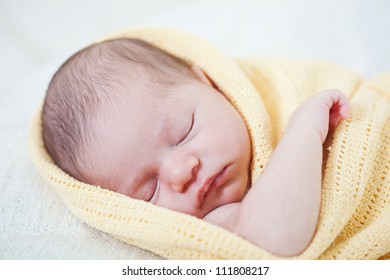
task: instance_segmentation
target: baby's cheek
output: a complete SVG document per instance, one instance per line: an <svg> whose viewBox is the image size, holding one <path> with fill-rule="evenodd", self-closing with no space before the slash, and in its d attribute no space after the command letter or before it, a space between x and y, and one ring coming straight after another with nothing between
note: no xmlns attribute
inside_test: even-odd
<svg viewBox="0 0 390 280"><path fill-rule="evenodd" d="M237 181L234 183L228 188L226 188L222 196L223 204L233 203L241 201L245 195L246 191L246 180L244 181L243 177L242 179Z"/></svg>

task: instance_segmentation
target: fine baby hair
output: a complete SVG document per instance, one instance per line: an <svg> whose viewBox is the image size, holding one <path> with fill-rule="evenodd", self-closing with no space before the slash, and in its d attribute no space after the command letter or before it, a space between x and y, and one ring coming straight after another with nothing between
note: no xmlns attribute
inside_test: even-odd
<svg viewBox="0 0 390 280"><path fill-rule="evenodd" d="M97 184L90 172L98 173L98 167L92 159L92 155L97 152L93 147L99 140L94 132L95 123L100 121L102 111L107 111L113 103L118 104L124 103L131 106L132 100L138 94L146 94L152 92L151 88L158 88L157 93L196 78L184 62L144 41L138 39L120 38L93 44L79 51L70 57L59 69L53 77L48 87L43 109L43 133L45 146L55 163L64 170L79 180L93 184ZM125 110L124 106L116 106L116 108Z"/></svg>

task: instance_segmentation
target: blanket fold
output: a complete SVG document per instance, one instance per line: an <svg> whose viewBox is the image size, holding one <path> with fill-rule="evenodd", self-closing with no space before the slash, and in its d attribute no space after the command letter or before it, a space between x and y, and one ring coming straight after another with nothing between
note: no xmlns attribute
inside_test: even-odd
<svg viewBox="0 0 390 280"><path fill-rule="evenodd" d="M275 146L282 136L289 117L300 104L311 95L326 88L340 88L351 100L351 111L349 118L341 123L329 136L324 144L323 173L321 211L315 236L307 249L293 259L376 259L388 256L390 252L390 74L383 74L366 81L352 71L325 61L306 59L276 58L229 58L208 43L187 33L165 28L146 28L126 31L107 37L102 40L123 37L130 37L144 40L191 64L199 65L240 113L246 123L252 142L251 176L253 181L261 174ZM42 174L54 187L59 196L73 213L88 224L98 229L111 234L122 240L170 259L277 259L279 258L228 231L194 217L166 209L107 190L80 182L65 173L54 164L44 147L42 136L41 115L40 109L33 122L30 132L29 146L34 162Z"/></svg>

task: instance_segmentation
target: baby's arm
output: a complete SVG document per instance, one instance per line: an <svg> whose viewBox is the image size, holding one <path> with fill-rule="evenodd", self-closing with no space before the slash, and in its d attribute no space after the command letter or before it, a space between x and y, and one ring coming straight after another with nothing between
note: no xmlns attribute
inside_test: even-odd
<svg viewBox="0 0 390 280"><path fill-rule="evenodd" d="M327 90L317 94L309 99L297 109L290 119L283 137L277 146L264 171L254 184L238 208L234 230L240 235L274 254L282 256L293 256L302 252L309 244L314 234L319 214L321 190L322 146L328 133L328 128L336 126L339 120L347 118L349 106L347 99L339 90Z"/></svg>

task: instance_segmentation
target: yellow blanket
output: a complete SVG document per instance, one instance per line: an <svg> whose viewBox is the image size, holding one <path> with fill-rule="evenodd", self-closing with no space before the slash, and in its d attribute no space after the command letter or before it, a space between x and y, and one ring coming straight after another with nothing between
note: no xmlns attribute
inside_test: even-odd
<svg viewBox="0 0 390 280"><path fill-rule="evenodd" d="M364 81L353 72L326 62L301 59L261 58L232 59L227 57L206 42L191 35L174 30L161 28L144 28L119 33L104 39L119 37L131 37L143 39L188 62L200 66L216 84L242 115L250 132L253 148L251 171L253 181L260 174L282 134L288 118L298 105L309 96L325 88L340 88L351 99L351 113L349 118L341 123L324 144L323 179L321 212L316 233L310 245L297 259L373 259L389 257L390 247L390 74L380 75L368 81ZM33 159L39 170L51 183L62 200L75 215L88 224L125 241L170 259L277 259L273 255L228 231L191 216L165 209L91 185L80 182L60 170L53 162L43 146L40 110L32 124L29 143Z"/></svg>

